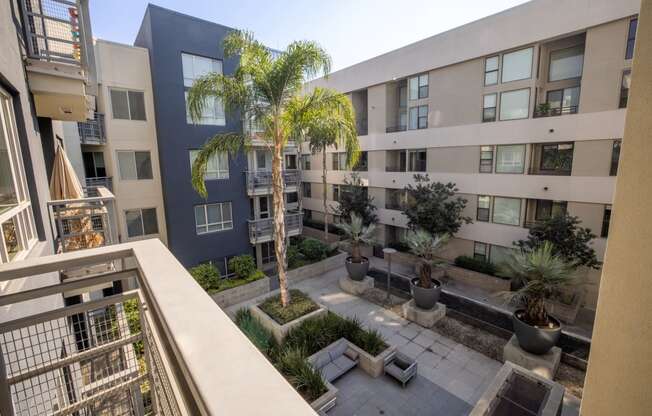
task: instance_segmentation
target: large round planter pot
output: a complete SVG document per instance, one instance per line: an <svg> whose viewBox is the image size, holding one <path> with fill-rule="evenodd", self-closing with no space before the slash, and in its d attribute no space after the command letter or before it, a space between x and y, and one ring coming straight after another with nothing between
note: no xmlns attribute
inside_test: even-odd
<svg viewBox="0 0 652 416"><path fill-rule="evenodd" d="M429 310L435 307L439 299L441 292L441 283L435 279L431 279L433 283L433 288L423 288L418 285L419 278L411 279L411 293L417 307L421 309Z"/></svg>
<svg viewBox="0 0 652 416"><path fill-rule="evenodd" d="M362 281L366 276L368 272L369 268L369 259L365 257L362 257L362 262L358 263L352 261L352 257L350 256L346 258L345 264L349 277L353 280L358 281Z"/></svg>
<svg viewBox="0 0 652 416"><path fill-rule="evenodd" d="M546 353L556 345L561 334L562 327L560 321L549 315L549 319L553 322L553 327L549 328L543 328L532 326L525 322L520 317L524 314L524 310L520 309L515 311L512 317L514 331L519 344L522 349L533 354L542 355Z"/></svg>

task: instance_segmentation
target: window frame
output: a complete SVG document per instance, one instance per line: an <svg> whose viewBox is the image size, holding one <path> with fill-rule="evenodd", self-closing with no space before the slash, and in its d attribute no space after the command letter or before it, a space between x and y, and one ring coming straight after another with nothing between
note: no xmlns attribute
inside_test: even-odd
<svg viewBox="0 0 652 416"><path fill-rule="evenodd" d="M547 143L541 144L541 149L538 170L540 172L549 173L551 172L562 173L570 175L572 171L574 152L574 142L556 142L554 143ZM570 146L570 167L569 165L568 169L562 168L549 168L543 166L544 162L544 153L548 149L552 149L556 152L557 156L556 158L559 159L559 153L565 151L566 153L569 149L560 149L560 146Z"/></svg>
<svg viewBox="0 0 652 416"><path fill-rule="evenodd" d="M311 155L309 154L302 154L300 159L300 165L303 171L304 170L311 170L311 158L310 160Z"/></svg>
<svg viewBox="0 0 652 416"><path fill-rule="evenodd" d="M310 182L302 182L301 185L302 191L301 196L304 198L312 198L312 187Z"/></svg>
<svg viewBox="0 0 652 416"><path fill-rule="evenodd" d="M193 206L193 212L195 219L195 231L197 235L202 235L228 231L234 229L234 222L232 205L232 201L223 201L221 202L214 202L203 204L198 204ZM222 221L213 223L208 223L208 206L219 205ZM206 222L203 224L198 224L196 212L197 207L202 207L204 212L204 218ZM231 219L228 221L224 221L224 204L228 204ZM222 225L222 228L217 230L208 230L209 226L214 226L220 224ZM200 232L199 229L201 227L205 228L206 231ZM231 223L228 229L224 224Z"/></svg>
<svg viewBox="0 0 652 416"><path fill-rule="evenodd" d="M600 237L603 238L608 238L612 209L612 205L605 205L603 209L603 213L602 220Z"/></svg>
<svg viewBox="0 0 652 416"><path fill-rule="evenodd" d="M490 244L482 242L476 241L474 241L473 254L473 258L477 260L480 260L485 262L489 262L489 260ZM478 246L484 246L484 249L482 251L485 253L480 253L477 249Z"/></svg>
<svg viewBox="0 0 652 416"><path fill-rule="evenodd" d="M414 101L422 99L428 98L429 94L429 74L426 72L409 77L407 83L407 96L408 100ZM414 81L416 88L416 95L414 98L411 94L413 90L410 88L413 81ZM425 79L425 83L421 84L423 79ZM400 93L399 98L400 100Z"/></svg>
<svg viewBox="0 0 652 416"><path fill-rule="evenodd" d="M477 195L476 217L476 221L485 222L491 222L492 217L491 215L492 201L492 197L488 195ZM480 199L482 198L487 198L488 205L489 206L480 208ZM481 210L486 210L486 219L482 218L481 218L480 214Z"/></svg>
<svg viewBox="0 0 652 416"><path fill-rule="evenodd" d="M501 84L524 80L531 79L533 75L534 53L534 46L530 46L528 47L522 48L503 53L501 56L500 65L501 71L500 75L500 80ZM529 73L528 77L518 78L507 80L504 79L505 75L505 57L526 50L531 50Z"/></svg>
<svg viewBox="0 0 652 416"><path fill-rule="evenodd" d="M631 68L628 68L622 71L620 89L619 104L619 108L627 108L628 103L629 91L629 87L625 88L625 78L628 77L629 81L628 83L631 83Z"/></svg>
<svg viewBox="0 0 652 416"><path fill-rule="evenodd" d="M427 151L426 147L421 149L408 149L404 150L406 157L406 172L427 172ZM425 156L422 163L424 163L423 170L419 170L411 169L417 166L411 166L411 161L410 154L417 154L415 164L421 160L417 157L422 152Z"/></svg>
<svg viewBox="0 0 652 416"><path fill-rule="evenodd" d="M627 38L625 52L625 60L629 60L633 59L633 53L634 55L636 37L638 25L638 16L633 18L629 20ZM632 33L632 28L633 24L635 26L633 36Z"/></svg>
<svg viewBox="0 0 652 416"><path fill-rule="evenodd" d="M523 174L525 171L525 161L527 149L525 144L506 144L504 145L496 145L495 147L494 160L495 158L494 165L494 173L499 174ZM498 166L499 168L499 156L498 158L500 148L509 147L513 146L518 146L523 148L523 154L521 162L522 168L520 172L513 172L499 171Z"/></svg>
<svg viewBox="0 0 652 416"><path fill-rule="evenodd" d="M523 207L523 202L521 198L508 197L498 196L494 196L492 199L491 216L491 222L496 224L520 227L521 223L521 219ZM495 220L496 211L495 207L496 201L502 199L519 200L519 208L518 223L514 224L510 223L499 222Z"/></svg>
<svg viewBox="0 0 652 416"><path fill-rule="evenodd" d="M428 121L429 107L426 103L425 105L416 105L408 107L408 130L419 130L428 128ZM414 128L412 124L413 118L416 117L414 126ZM425 110L425 114L421 114L422 110ZM413 109L415 115L413 116ZM422 121L424 122L422 126Z"/></svg>
<svg viewBox="0 0 652 416"><path fill-rule="evenodd" d="M622 139L614 139L612 145L612 151L610 165L610 169L609 176L617 176L619 167L619 160L622 143ZM617 153L618 157L614 157ZM618 149L616 153L616 148Z"/></svg>
<svg viewBox="0 0 652 416"><path fill-rule="evenodd" d="M213 155L212 158L216 158L217 160L218 169L209 171L209 167L207 167L204 177L204 181L219 180L228 180L230 177L230 161L228 152L220 152ZM193 157L193 152L199 152L201 149L189 149L189 153L190 169L192 176L192 168L196 157L197 156ZM226 159L226 169L221 169L221 164L218 158L223 155ZM210 175L215 175L215 177L209 176ZM218 154L221 153L222 155Z"/></svg>
<svg viewBox="0 0 652 416"><path fill-rule="evenodd" d="M485 94L484 93L482 103L482 122L493 122L497 121L498 99L498 92L493 93ZM492 96L494 97L494 107L486 107L486 98ZM486 111L493 109L493 117L486 117Z"/></svg>
<svg viewBox="0 0 652 416"><path fill-rule="evenodd" d="M492 55L494 56L489 56L485 58L484 73L484 86L490 86L498 84L500 79L499 73L500 67L501 62L500 55ZM489 60L496 58L496 69L488 70L487 65ZM487 75L496 73L496 81L492 83L487 83Z"/></svg>
<svg viewBox="0 0 652 416"><path fill-rule="evenodd" d="M181 52L180 57L181 62L182 78L184 90L184 98L186 110L186 124L191 124L215 126L226 126L226 112L222 100L217 97L208 97L207 100L210 99L214 100L214 114L210 121L204 120L210 118L202 116L202 120L200 120L195 123L191 119L188 107L188 92L192 85L188 86L186 84L186 79L183 66L184 62L184 55L192 58L193 62L193 76L192 81L193 85L196 80L194 72L194 65L195 58L203 59L219 63L220 74L224 74L224 60L211 57L185 52Z"/></svg>
<svg viewBox="0 0 652 416"><path fill-rule="evenodd" d="M346 152L333 152L331 153L332 157L332 170L335 171L345 171L347 170L346 161Z"/></svg>
<svg viewBox="0 0 652 416"><path fill-rule="evenodd" d="M581 79L583 74L584 63L585 51L585 45L572 45L574 46L565 47L550 51L548 57L548 78L547 82L556 82L568 80ZM582 48L582 61L580 67L580 74L576 76L563 78L553 79L551 78L552 70L551 72L553 61L553 54L568 50L575 49L579 49Z"/></svg>
<svg viewBox="0 0 652 416"><path fill-rule="evenodd" d="M121 181L135 181L154 180L154 171L152 159L151 151L147 150L116 150L116 159L118 170L118 174ZM136 178L124 178L120 162L120 153L131 153L133 156L134 170L136 173ZM145 153L149 154L150 164L150 172L151 177L147 177L139 178L138 169L138 165L136 159L136 153Z"/></svg>
<svg viewBox="0 0 652 416"><path fill-rule="evenodd" d="M490 173L488 174L494 173L494 167L495 155L494 157L495 150L495 146L491 145L485 146L480 146L479 173ZM483 160L488 160L491 162L488 164L489 170L487 171L483 170L483 166ZM491 158L483 158L483 153L488 153L486 152L491 152ZM487 166L487 162L484 165Z"/></svg>
<svg viewBox="0 0 652 416"><path fill-rule="evenodd" d="M342 191L342 185L338 184L332 184L332 197L334 202L338 202L339 204L340 200Z"/></svg>
<svg viewBox="0 0 652 416"><path fill-rule="evenodd" d="M145 98L145 94L144 90L122 88L118 87L108 87L109 91L109 98L111 106L111 111L112 119L116 120L139 121L143 122L147 122L147 107ZM127 100L127 113L129 114L129 118L120 118L115 116L115 111L113 104L113 98L112 94L114 91L117 92L125 93ZM143 98L143 119L136 119L132 118L132 113L131 108L132 104L130 98L129 93L137 93L142 94Z"/></svg>
<svg viewBox="0 0 652 416"><path fill-rule="evenodd" d="M146 207L142 208L133 208L125 209L124 211L126 236L129 240L149 238L152 236L160 235L160 230L158 222L158 212L156 207ZM131 212L139 212L141 231L142 229L142 234L138 235L129 235L129 223L127 215ZM156 233L145 233L145 225L143 213L144 210L154 210L154 218L156 222Z"/></svg>
<svg viewBox="0 0 652 416"><path fill-rule="evenodd" d="M521 88L513 90L503 91L500 92L500 99L498 117L498 121L507 121L528 119L530 115L531 87L527 87L525 88ZM504 95L512 93L520 92L521 91L528 91L527 98L528 96L527 102L527 106L523 117L513 118L503 118L502 114L504 99Z"/></svg>

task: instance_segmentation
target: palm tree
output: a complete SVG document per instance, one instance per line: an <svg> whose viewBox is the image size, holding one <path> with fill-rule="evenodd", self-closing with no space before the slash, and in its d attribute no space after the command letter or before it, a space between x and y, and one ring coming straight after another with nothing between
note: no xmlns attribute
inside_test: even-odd
<svg viewBox="0 0 652 416"><path fill-rule="evenodd" d="M346 223L336 224L337 227L342 230L345 235L349 240L351 244L351 261L354 263L362 263L362 256L360 250L361 244L374 244L375 241L373 237L375 230L375 224L372 223L367 226L365 226L361 217L356 214L351 214L350 223Z"/></svg>
<svg viewBox="0 0 652 416"><path fill-rule="evenodd" d="M286 236L284 224L284 185L282 171L283 152L288 140L302 141L309 127L319 125L316 120L334 118L342 128L355 129L355 120L350 101L344 95L328 89L316 88L305 95L300 96L305 80L329 72L331 61L327 53L316 43L307 41L292 42L285 51L274 55L248 32L234 31L225 38L223 46L225 57L239 56L239 64L232 75L210 73L195 81L189 92L188 99L189 112L193 121L198 122L208 98L219 98L228 114L239 114L243 119L254 120L262 131L257 137L265 143L272 153L272 179L274 238L282 306L287 306L290 302L286 272ZM217 134L209 139L198 153L192 168L192 185L203 198L207 196L204 178L208 160L218 152L235 153L243 148L247 151L252 141L248 134L230 132Z"/></svg>
<svg viewBox="0 0 652 416"><path fill-rule="evenodd" d="M545 299L571 283L574 276L575 266L571 263L566 262L562 257L554 253L554 245L546 240L542 245L531 251L517 251L511 254L509 258L498 267L502 275L516 279L522 282L523 286L516 291L502 294L510 300L523 304L525 310L524 321L533 326L548 327L549 321L545 305Z"/></svg>
<svg viewBox="0 0 652 416"><path fill-rule="evenodd" d="M432 267L442 263L442 261L435 258L435 252L445 245L449 239L449 234L437 235L433 235L422 229L417 230L409 233L406 237L406 241L409 246L412 253L421 258L421 265L419 269L419 286L428 289L433 288L432 276Z"/></svg>
<svg viewBox="0 0 652 416"><path fill-rule="evenodd" d="M328 240L328 222L327 191L327 165L326 156L328 147L333 147L337 150L340 145L346 149L347 167L351 167L355 162L359 148L357 133L356 128L350 129L348 125L341 125L336 119L332 118L325 119L323 118L309 128L308 134L308 143L312 154L322 152L322 182L323 190L322 194L324 214L324 235L327 242Z"/></svg>

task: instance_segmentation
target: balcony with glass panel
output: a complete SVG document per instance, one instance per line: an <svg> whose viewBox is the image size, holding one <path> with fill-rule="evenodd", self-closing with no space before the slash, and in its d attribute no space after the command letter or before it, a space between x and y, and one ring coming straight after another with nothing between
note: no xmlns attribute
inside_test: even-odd
<svg viewBox="0 0 652 416"><path fill-rule="evenodd" d="M271 241L274 239L274 221L273 217L252 220L248 220L250 240L251 244L256 244ZM303 219L303 212L299 211L285 211L285 232L287 237L300 235L302 231Z"/></svg>
<svg viewBox="0 0 652 416"><path fill-rule="evenodd" d="M567 211L567 201L548 200L540 199L528 199L527 201L525 219L524 225L526 228L530 228L547 220L555 216L564 215Z"/></svg>

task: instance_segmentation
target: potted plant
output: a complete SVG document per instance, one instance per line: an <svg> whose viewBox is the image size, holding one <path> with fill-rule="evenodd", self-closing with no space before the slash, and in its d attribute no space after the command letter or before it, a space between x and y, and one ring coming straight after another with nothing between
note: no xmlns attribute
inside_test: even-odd
<svg viewBox="0 0 652 416"><path fill-rule="evenodd" d="M550 104L548 103L539 103L537 107L537 112L539 115L540 116L548 116L550 112L551 108Z"/></svg>
<svg viewBox="0 0 652 416"><path fill-rule="evenodd" d="M406 240L412 253L419 257L421 261L418 273L419 277L411 280L411 290L416 306L419 308L428 310L433 308L437 304L441 291L441 282L432 278L432 268L443 261L435 259L435 252L449 241L449 234L439 235L433 235L422 229L408 234Z"/></svg>
<svg viewBox="0 0 652 416"><path fill-rule="evenodd" d="M547 241L540 246L530 251L519 251L511 255L509 259L500 266L503 274L521 281L524 285L516 291L504 294L510 301L515 302L521 306L512 316L514 331L520 346L526 351L539 355L547 353L557 342L561 333L562 326L560 321L547 313L545 300L555 292L570 284L573 278L574 270L574 264L566 262L560 255L554 253L554 245Z"/></svg>
<svg viewBox="0 0 652 416"><path fill-rule="evenodd" d="M344 223L336 225L349 239L351 246L351 256L347 257L345 261L345 265L349 276L352 280L361 281L365 278L369 269L369 259L361 255L360 248L361 244L373 244L374 241L372 236L375 230L375 225L372 223L367 226L363 225L363 219L353 212L350 217L351 220L349 224Z"/></svg>

